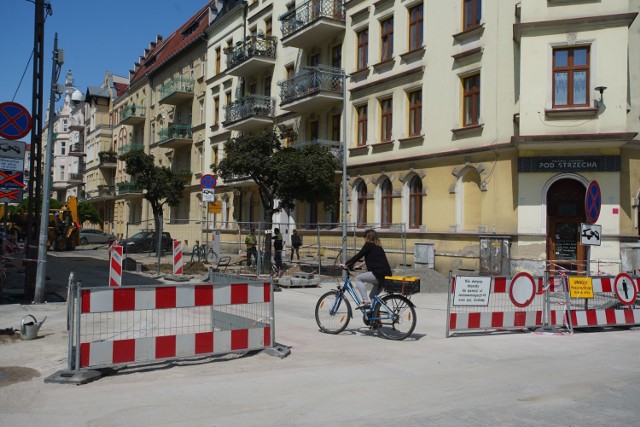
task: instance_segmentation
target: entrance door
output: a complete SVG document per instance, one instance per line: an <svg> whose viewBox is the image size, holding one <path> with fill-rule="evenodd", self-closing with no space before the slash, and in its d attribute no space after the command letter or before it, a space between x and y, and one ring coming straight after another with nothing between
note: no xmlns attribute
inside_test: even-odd
<svg viewBox="0 0 640 427"><path fill-rule="evenodd" d="M553 184L547 192L547 259L549 263L549 270L553 271L566 269L572 271L586 271L586 251L580 242L580 224L585 222L584 200L586 189L580 182L572 179L562 179Z"/></svg>

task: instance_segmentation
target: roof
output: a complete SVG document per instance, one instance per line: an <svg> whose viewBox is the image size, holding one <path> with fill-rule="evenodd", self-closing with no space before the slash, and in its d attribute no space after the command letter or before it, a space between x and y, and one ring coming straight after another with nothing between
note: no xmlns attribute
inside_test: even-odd
<svg viewBox="0 0 640 427"><path fill-rule="evenodd" d="M132 84L147 75L152 73L162 66L167 61L197 40L203 35L209 23L208 16L208 12L211 1L209 2L166 39L155 43L151 43L150 48L145 50L145 54L136 65L135 69L131 72L130 83Z"/></svg>

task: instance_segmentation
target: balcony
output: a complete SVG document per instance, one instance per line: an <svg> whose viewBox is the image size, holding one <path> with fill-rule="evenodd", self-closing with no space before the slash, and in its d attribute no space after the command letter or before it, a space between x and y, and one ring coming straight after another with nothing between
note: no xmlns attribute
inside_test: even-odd
<svg viewBox="0 0 640 427"><path fill-rule="evenodd" d="M80 143L72 143L69 149L69 154L70 156L74 156L81 157L85 155L84 146L84 144Z"/></svg>
<svg viewBox="0 0 640 427"><path fill-rule="evenodd" d="M98 152L99 162L99 168L104 169L115 169L117 165L117 156L115 152Z"/></svg>
<svg viewBox="0 0 640 427"><path fill-rule="evenodd" d="M224 50L227 57L227 73L239 77L247 77L259 75L269 68L273 67L275 63L277 40L275 37L270 37L258 35L247 36L244 42L238 42L235 47Z"/></svg>
<svg viewBox="0 0 640 427"><path fill-rule="evenodd" d="M168 128L162 129L158 132L158 139L157 144L164 148L169 148L173 149L191 145L192 143L192 127L189 125L182 125L176 124L174 125L170 125Z"/></svg>
<svg viewBox="0 0 640 427"><path fill-rule="evenodd" d="M190 170L186 169L182 169L173 171L175 173L176 177L180 179L187 186L191 184L192 176L192 174Z"/></svg>
<svg viewBox="0 0 640 427"><path fill-rule="evenodd" d="M85 129L85 123L80 120L76 118L72 118L74 119L71 119L69 125L69 129L73 131L81 131Z"/></svg>
<svg viewBox="0 0 640 427"><path fill-rule="evenodd" d="M70 173L69 176L69 184L72 186L78 185L83 183L83 174L81 173Z"/></svg>
<svg viewBox="0 0 640 427"><path fill-rule="evenodd" d="M286 47L293 47L303 49L308 49L345 31L345 9L343 0L310 0L297 8L283 15L279 18L281 22L282 30L282 44Z"/></svg>
<svg viewBox="0 0 640 427"><path fill-rule="evenodd" d="M187 101L192 100L194 95L195 81L194 79L189 79L181 76L169 79L166 83L161 86L160 91L160 104L179 105Z"/></svg>
<svg viewBox="0 0 640 427"><path fill-rule="evenodd" d="M97 188L98 188L97 193L97 197L104 198L111 198L115 197L116 193L116 191L115 186L111 185L98 185Z"/></svg>
<svg viewBox="0 0 640 427"><path fill-rule="evenodd" d="M243 98L225 106L226 114L226 120L222 123L228 130L249 131L260 129L266 126L272 126L274 121L275 109L275 99L271 97L252 95Z"/></svg>
<svg viewBox="0 0 640 427"><path fill-rule="evenodd" d="M306 146L315 145L325 146L330 150L338 164L342 165L343 156L342 143L339 141L316 139L311 140L298 142L293 144L293 147L298 149Z"/></svg>
<svg viewBox="0 0 640 427"><path fill-rule="evenodd" d="M136 143L132 143L134 144L129 144L119 147L118 151L120 155L122 155L135 150L144 151L144 144Z"/></svg>
<svg viewBox="0 0 640 427"><path fill-rule="evenodd" d="M145 122L146 114L146 106L137 106L134 104L128 105L120 111L120 125L136 125L141 124Z"/></svg>
<svg viewBox="0 0 640 427"><path fill-rule="evenodd" d="M325 66L307 67L292 78L278 83L281 87L281 108L294 112L303 113L316 112L330 106L341 103L343 98L343 70Z"/></svg>
<svg viewBox="0 0 640 427"><path fill-rule="evenodd" d="M133 182L125 182L116 184L117 188L117 196L137 196L142 195L142 189L137 183Z"/></svg>

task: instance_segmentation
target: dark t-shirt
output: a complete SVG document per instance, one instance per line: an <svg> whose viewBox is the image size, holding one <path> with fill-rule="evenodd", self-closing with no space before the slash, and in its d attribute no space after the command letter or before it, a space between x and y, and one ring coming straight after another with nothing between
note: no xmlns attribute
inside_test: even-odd
<svg viewBox="0 0 640 427"><path fill-rule="evenodd" d="M361 249L356 255L346 262L346 265L350 267L364 257L367 270L373 273L376 278L380 282L384 280L384 276L389 276L393 274L387 259L386 254L383 248L371 242L365 242L364 246Z"/></svg>

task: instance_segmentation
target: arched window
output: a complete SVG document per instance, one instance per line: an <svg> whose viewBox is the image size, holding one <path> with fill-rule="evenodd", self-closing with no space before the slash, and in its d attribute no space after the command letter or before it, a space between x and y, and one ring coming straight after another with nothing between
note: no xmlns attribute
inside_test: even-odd
<svg viewBox="0 0 640 427"><path fill-rule="evenodd" d="M409 186L410 193L409 196L409 229L419 229L422 224L422 184L421 180L418 176L414 176L411 180Z"/></svg>
<svg viewBox="0 0 640 427"><path fill-rule="evenodd" d="M381 185L381 228L390 228L391 223L392 219L392 188L391 183L389 179L385 179Z"/></svg>
<svg viewBox="0 0 640 427"><path fill-rule="evenodd" d="M358 193L357 202L357 226L363 228L367 221L367 190L366 186L364 182L360 182L360 183L357 187L357 195Z"/></svg>

